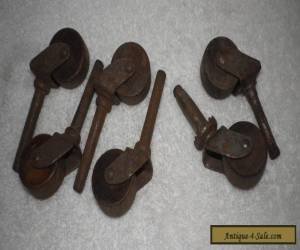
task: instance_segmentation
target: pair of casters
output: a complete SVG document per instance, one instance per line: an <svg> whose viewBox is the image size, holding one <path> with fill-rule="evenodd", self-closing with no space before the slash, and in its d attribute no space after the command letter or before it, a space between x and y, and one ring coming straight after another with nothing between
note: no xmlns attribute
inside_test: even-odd
<svg viewBox="0 0 300 250"><path fill-rule="evenodd" d="M209 95L217 99L222 99L228 97L232 92L234 95L241 94L245 95L253 110L260 129L250 122L244 121L238 122L234 124L228 129L222 126L217 130L217 123L214 117L210 117L207 121L201 112L193 101L183 88L179 85L174 88L174 95L182 111L191 125L196 134L194 143L196 148L203 151L203 162L205 167L214 171L224 174L232 185L242 189L249 189L255 186L259 181L265 169L268 151L271 159L277 158L280 153L258 97L256 90L256 80L262 66L259 61L241 52L231 40L225 37L217 37L208 44L203 56L200 69L200 74L203 86Z"/></svg>
<svg viewBox="0 0 300 250"><path fill-rule="evenodd" d="M120 46L114 54L110 65L103 69L103 65L98 59L95 63L74 117L71 124L62 134L58 133L51 135L43 134L33 137L35 128L43 103L44 98L49 92L51 88L56 88L60 86L70 89L76 87L82 83L87 74L89 66L89 56L87 48L81 36L74 29L66 28L57 32L52 39L49 46L31 61L30 67L36 78L34 85L36 89L25 124L12 169L18 172L21 180L28 191L35 197L39 199L47 199L55 193L63 182L64 177L76 169L78 169L73 189L81 194L83 190L96 147L106 116L113 106L123 102L129 105L135 105L144 100L149 90L151 81L150 63L147 54L141 46L135 43L126 43ZM123 151L116 149L111 150L100 157L95 167L92 180L94 194L100 206L106 214L113 216L119 216L125 213L130 207L134 199L136 192L151 180L153 170L150 158L150 144L165 79L165 73L159 70L155 83L141 138L134 148ZM81 130L94 94L97 94L97 106L83 154L79 147Z"/></svg>

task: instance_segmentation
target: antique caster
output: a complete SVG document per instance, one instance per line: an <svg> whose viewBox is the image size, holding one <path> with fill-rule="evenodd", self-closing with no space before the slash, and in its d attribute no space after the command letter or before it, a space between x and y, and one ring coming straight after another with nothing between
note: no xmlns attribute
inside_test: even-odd
<svg viewBox="0 0 300 250"><path fill-rule="evenodd" d="M256 91L256 79L261 69L261 65L259 61L241 52L231 40L225 37L217 37L208 44L203 56L200 69L200 73L203 85L210 96L219 99L225 98L232 93L235 95L240 94L245 95L252 108L260 128L261 129L267 145L269 153L271 159L275 159L280 155L280 151L277 145L262 107Z"/></svg>
<svg viewBox="0 0 300 250"><path fill-rule="evenodd" d="M33 59L30 63L31 70L36 77L34 83L35 91L26 120L18 147L13 165L13 169L17 172L19 172L21 156L25 148L32 139L36 125L45 97L50 91L51 88L57 88L60 86L69 89L75 88L82 83L87 73L89 66L89 56L87 48L83 40L77 31L70 28L64 28L57 32L52 39L49 46Z"/></svg>
<svg viewBox="0 0 300 250"><path fill-rule="evenodd" d="M30 193L35 197L40 199L44 199L48 198L54 194L63 182L64 177L70 173L78 167L80 163L82 155L79 147L80 139L80 133L83 125L91 102L93 97L95 81L102 72L103 70L103 65L98 59L94 66L90 77L87 83L80 102L71 124L65 131L63 134L56 133L52 136L43 134L35 137L24 152L21 157L20 174L21 181Z"/></svg>
<svg viewBox="0 0 300 250"><path fill-rule="evenodd" d="M113 57L110 65L106 67L98 78L94 87L98 96L97 101L97 106L83 154L82 160L79 167L74 184L74 190L80 193L83 191L93 157L100 134L107 114L110 112L113 104L119 104L120 101L130 105L134 105L140 103L146 96L150 87L151 78L150 63L147 54L141 46L133 42L129 42L122 45L118 48Z"/></svg>
<svg viewBox="0 0 300 250"><path fill-rule="evenodd" d="M153 170L150 156L151 156L150 146L153 132L165 81L166 74L162 71L158 71L151 97L146 117L140 139L136 144L134 148L128 148L124 151L117 149L112 149L103 154L96 163L93 173L92 180L92 186L95 197L101 209L108 215L114 217L120 216L126 213L130 208L134 200L137 191L146 185L152 179Z"/></svg>
<svg viewBox="0 0 300 250"><path fill-rule="evenodd" d="M232 185L242 189L248 189L254 187L259 181L265 169L267 158L267 148L261 132L254 124L244 121L235 123L228 129L223 126L217 129L217 123L214 117L209 118L208 121L206 120L194 102L181 86L177 85L174 89L174 95L182 111L193 128L196 134L194 143L198 150L203 150L203 163L206 168L222 173L225 175Z"/></svg>

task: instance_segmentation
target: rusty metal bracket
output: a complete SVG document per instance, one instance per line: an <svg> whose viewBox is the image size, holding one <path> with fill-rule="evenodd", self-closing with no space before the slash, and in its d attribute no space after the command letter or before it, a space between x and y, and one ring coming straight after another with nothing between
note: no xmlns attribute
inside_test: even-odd
<svg viewBox="0 0 300 250"><path fill-rule="evenodd" d="M113 62L103 70L103 72L99 77L99 82L95 85L95 89L97 93L99 96L104 95L104 92L105 93L109 95L115 95L117 88L119 87L132 76L135 72L135 66L132 60L124 58L123 59L119 59Z"/></svg>
<svg viewBox="0 0 300 250"><path fill-rule="evenodd" d="M148 153L141 149L137 147L133 148L135 149L128 148L123 152L125 153L120 154L118 158L113 161L106 170L105 172L105 176L104 176L107 183L112 184L119 184L125 181L130 178L148 161L150 157L150 153Z"/></svg>
<svg viewBox="0 0 300 250"><path fill-rule="evenodd" d="M52 72L66 61L67 61L70 56L70 50L68 45L60 42L61 43L53 43L34 58L32 60L30 64L30 66L31 70L39 81L40 82L49 86L49 90L51 88L58 88L58 84L55 82L51 76Z"/></svg>
<svg viewBox="0 0 300 250"><path fill-rule="evenodd" d="M218 129L218 130L208 141L205 146L205 149L212 152L231 158L235 159L244 157L251 153L253 145L250 137L241 134L227 129L227 128L223 126Z"/></svg>
<svg viewBox="0 0 300 250"><path fill-rule="evenodd" d="M76 141L72 137L66 134L53 133L55 134L48 140L35 149L34 150L30 155L32 160L33 160L33 167L41 169L49 167L51 165L70 151L73 147L77 145Z"/></svg>

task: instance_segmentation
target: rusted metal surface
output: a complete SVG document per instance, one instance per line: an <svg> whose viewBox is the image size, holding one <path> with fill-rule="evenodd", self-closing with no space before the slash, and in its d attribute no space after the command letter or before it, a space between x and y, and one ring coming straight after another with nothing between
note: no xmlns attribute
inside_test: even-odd
<svg viewBox="0 0 300 250"><path fill-rule="evenodd" d="M214 135L214 136L210 138L207 142L205 146L206 150L234 159L236 159L241 158L246 156L251 152L252 148L253 147L251 138L240 133L235 132L232 130L228 130L225 126L221 126Z"/></svg>
<svg viewBox="0 0 300 250"><path fill-rule="evenodd" d="M54 194L62 183L65 176L74 170L79 167L82 155L79 147L80 139L80 133L90 105L93 96L95 81L102 72L103 70L103 65L98 59L94 66L90 77L88 81L73 119L70 127L67 128L63 134L56 133L52 136L43 134L36 136L22 154L20 169L20 177L24 185L31 194L37 198L42 199L48 198Z"/></svg>
<svg viewBox="0 0 300 250"><path fill-rule="evenodd" d="M195 145L198 150L203 150L203 162L205 167L212 170L225 174L229 181L235 186L242 189L248 189L254 187L259 181L265 169L267 158L267 148L261 132L255 125L249 122L238 122L236 123L228 129L223 126L217 130L217 124L215 118L212 117L207 121L194 102L181 86L177 85L174 89L174 95L182 111L193 128L196 134L195 141Z"/></svg>
<svg viewBox="0 0 300 250"><path fill-rule="evenodd" d="M105 68L103 72L99 77L95 86L95 90L98 96L97 101L97 106L83 154L82 160L79 167L74 184L74 190L80 193L83 191L90 167L102 128L104 124L106 116L111 110L113 104L117 104L123 102L129 105L134 105L140 103L146 96L150 87L151 75L149 58L143 48L136 43L130 42L122 45L118 48L113 57L110 65Z"/></svg>
<svg viewBox="0 0 300 250"><path fill-rule="evenodd" d="M71 89L76 87L83 82L88 70L89 64L89 56L87 48L83 40L76 30L65 28L56 33L52 39L49 46L31 61L30 66L31 69L36 78L34 82L35 91L26 120L18 147L13 165L13 169L17 172L19 172L21 156L25 148L32 139L36 125L44 100L45 96L49 93L51 88L57 88L60 86Z"/></svg>
<svg viewBox="0 0 300 250"><path fill-rule="evenodd" d="M259 61L241 52L231 40L225 37L217 37L210 42L207 47L203 56L200 71L200 73L203 85L206 90L212 97L220 99L228 97L232 92L234 95L241 94L245 95L255 115L256 119L265 139L267 145L270 158L275 159L280 155L280 151L277 145L264 112L258 97L256 90L256 79L261 69L261 65Z"/></svg>
<svg viewBox="0 0 300 250"><path fill-rule="evenodd" d="M100 157L95 166L92 179L92 186L95 197L100 207L107 215L115 217L120 216L127 212L131 206L134 200L137 191L147 184L152 179L153 170L150 156L151 156L150 146L161 98L165 82L166 74L162 71L158 71L153 89L140 139L133 149L127 147L125 151L117 149L109 150Z"/></svg>

